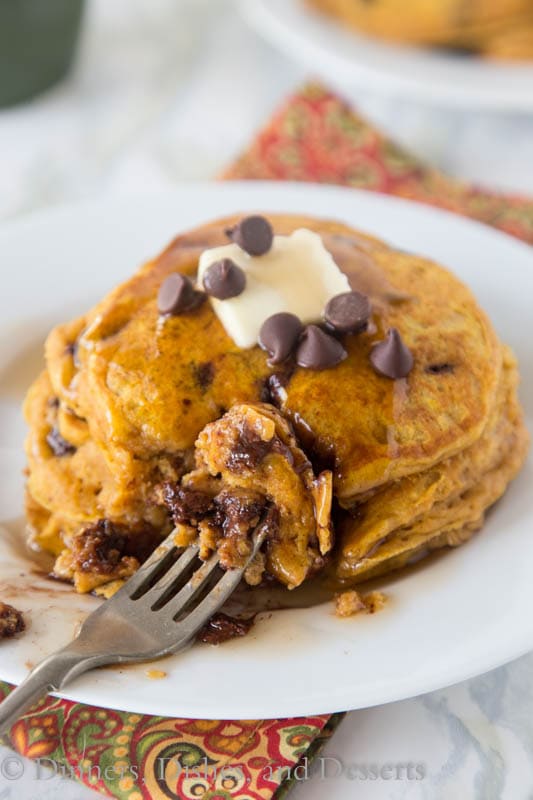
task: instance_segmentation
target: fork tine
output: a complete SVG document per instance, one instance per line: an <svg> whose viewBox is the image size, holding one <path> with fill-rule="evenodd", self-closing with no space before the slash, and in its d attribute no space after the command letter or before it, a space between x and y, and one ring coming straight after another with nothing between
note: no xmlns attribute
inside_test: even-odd
<svg viewBox="0 0 533 800"><path fill-rule="evenodd" d="M117 593L124 591L130 596L134 594L146 582L153 578L156 573L164 566L165 559L169 557L169 566L174 563L169 554L178 549L175 544L175 531L173 530L158 546L150 556L126 583Z"/></svg>
<svg viewBox="0 0 533 800"><path fill-rule="evenodd" d="M219 556L216 552L195 571L187 582L177 593L175 597L172 597L174 588L179 578L179 574L174 568L167 573L162 581L163 585L157 584L150 590L151 598L155 600L152 606L152 610L158 610L163 607L172 599L172 607L182 608L200 592L205 586L210 577L219 564Z"/></svg>
<svg viewBox="0 0 533 800"><path fill-rule="evenodd" d="M242 570L230 570L224 574L218 582L191 612L182 620L177 623L185 625L190 635L194 635L220 607L236 588L242 579ZM174 620L179 615L180 609L174 615Z"/></svg>
<svg viewBox="0 0 533 800"><path fill-rule="evenodd" d="M171 585L176 583L198 556L198 548L194 546L186 549L176 560L171 559L167 569L162 570L160 574L157 569L152 570L148 575L144 582L141 582L139 588L130 595L131 599L135 601L141 599L147 604L167 591Z"/></svg>
<svg viewBox="0 0 533 800"><path fill-rule="evenodd" d="M224 573L218 582L212 587L207 595L186 616L181 622L192 631L191 636L218 610L223 603L231 594L241 581L244 571L243 569L231 569ZM177 618L187 603L198 594L205 584L219 560L217 552L197 572L169 604L169 608L174 611L173 620ZM261 524L256 530L253 540L253 546L248 563L258 551L266 536L266 528ZM205 568L205 573L200 581L200 574ZM189 584L194 584L190 589Z"/></svg>

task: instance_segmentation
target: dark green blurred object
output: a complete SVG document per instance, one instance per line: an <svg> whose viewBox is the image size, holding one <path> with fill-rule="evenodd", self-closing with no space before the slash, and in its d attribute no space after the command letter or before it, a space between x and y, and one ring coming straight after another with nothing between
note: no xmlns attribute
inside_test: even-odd
<svg viewBox="0 0 533 800"><path fill-rule="evenodd" d="M0 106L8 106L33 97L58 81L65 75L72 61L79 32L84 0L0 0Z"/></svg>

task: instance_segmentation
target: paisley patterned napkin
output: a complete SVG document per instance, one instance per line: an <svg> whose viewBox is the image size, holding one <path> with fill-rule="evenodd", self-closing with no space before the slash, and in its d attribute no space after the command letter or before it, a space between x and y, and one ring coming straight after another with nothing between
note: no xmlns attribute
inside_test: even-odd
<svg viewBox="0 0 533 800"><path fill-rule="evenodd" d="M49 697L23 716L11 729L11 744L18 753L37 761L36 769L44 776L46 769L79 781L107 796L124 800L267 800L275 796L277 800L284 794L284 786L291 783L292 770L304 755L310 760L337 726L344 714L275 720L197 720L151 716L104 709ZM7 683L0 683L0 700L12 689ZM9 785L16 788L16 780Z"/></svg>
<svg viewBox="0 0 533 800"><path fill-rule="evenodd" d="M533 244L533 199L488 191L449 177L414 156L380 133L337 96L320 85L310 84L289 99L257 136L249 148L221 177L228 179L307 181L335 184L389 194L426 203L474 218Z"/></svg>
<svg viewBox="0 0 533 800"><path fill-rule="evenodd" d="M22 717L11 729L11 744L17 752L82 782L105 795L124 800L232 800L279 800L291 787L294 773L289 769L306 757L308 764L343 718L342 714L278 720L216 721L155 717L92 707L50 697ZM226 179L261 179L311 181L344 185L396 195L445 208L491 225L533 244L533 200L489 192L450 178L404 151L376 130L334 94L315 83L304 88L286 102L237 161L221 176ZM0 700L12 689L8 684L0 682Z"/></svg>

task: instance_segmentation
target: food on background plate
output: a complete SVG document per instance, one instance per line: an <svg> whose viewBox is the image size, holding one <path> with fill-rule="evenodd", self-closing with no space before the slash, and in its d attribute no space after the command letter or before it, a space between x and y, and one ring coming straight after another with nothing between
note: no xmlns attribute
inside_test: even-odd
<svg viewBox="0 0 533 800"><path fill-rule="evenodd" d="M78 592L112 592L128 578L173 528L178 546L198 543L202 559L218 549L223 567L239 566L249 553L251 533L261 519L269 523L266 544L244 575L251 586L276 582L291 589L322 573L341 590L403 566L439 548L461 544L482 526L486 510L500 497L524 461L528 440L517 396L518 371L512 352L502 344L469 290L447 270L426 259L394 249L341 223L294 215L254 216L220 219L178 236L166 250L82 317L53 329L46 342L46 368L30 389L25 404L28 434L27 514L33 544L55 556L54 576L73 582ZM338 601L346 616L355 592Z"/></svg>
<svg viewBox="0 0 533 800"><path fill-rule="evenodd" d="M331 16L344 24L376 37L416 45L443 47L501 59L529 60L533 58L533 5L530 0L433 0L412 0L408 3L397 0L306 0L309 5Z"/></svg>

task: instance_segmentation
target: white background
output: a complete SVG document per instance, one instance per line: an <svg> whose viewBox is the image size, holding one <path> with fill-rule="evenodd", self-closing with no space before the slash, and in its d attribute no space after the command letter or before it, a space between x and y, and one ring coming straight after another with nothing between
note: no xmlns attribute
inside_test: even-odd
<svg viewBox="0 0 533 800"><path fill-rule="evenodd" d="M32 103L0 112L0 222L41 207L114 193L137 193L184 180L213 177L240 150L285 95L311 75L273 50L246 27L228 0L90 0L78 61L69 80ZM334 797L338 800L358 796L366 800L435 800L464 797L486 800L528 800L533 796L533 656L528 656L506 667L456 687L419 698L349 714L324 753L351 765L423 764L426 776L422 781L395 780L357 781L342 777L304 781L294 793L294 800ZM371 97L360 92L358 108L415 152L452 174L492 186L533 193L533 121L532 117L450 112L383 97ZM18 764L6 762L10 752L0 748L0 800L10 797L25 800L60 797L72 800L95 797L93 793L70 782L36 780L33 764L24 761L24 775L13 781L1 775L18 773Z"/></svg>

